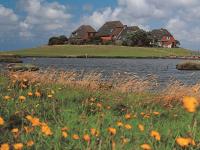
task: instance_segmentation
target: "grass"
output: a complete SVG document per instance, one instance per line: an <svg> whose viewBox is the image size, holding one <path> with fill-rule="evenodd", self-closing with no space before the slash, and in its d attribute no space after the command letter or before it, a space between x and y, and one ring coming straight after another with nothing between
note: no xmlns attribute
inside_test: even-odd
<svg viewBox="0 0 200 150"><path fill-rule="evenodd" d="M87 85L85 81L86 86L80 87L80 82L73 81L79 86L70 86L70 84L57 82L62 78L56 80L54 75L48 78L42 74L39 78L34 78L27 72L27 76L21 76L21 73L11 73L0 77L0 116L4 119L5 123L0 126L0 145L4 143L8 143L10 147L17 143L23 144L24 148L28 150L27 141L33 140L34 144L29 149L56 149L54 150L64 149L68 150L75 149L92 149L107 150L107 149L118 150L125 149L130 150L134 149L139 150L141 145L145 143L150 145L153 150L161 150L182 149L175 141L177 137L189 137L195 140L196 144L193 146L189 144L187 149L192 150L199 149L200 135L200 125L199 127L200 116L197 111L195 114L186 112L181 106L180 100L184 93L192 94L185 90L193 88L189 87L179 87L175 85L176 89L180 89L181 96L174 98L169 107L165 105L165 98L160 98L164 103L156 100L162 95L158 91L154 93L143 90L132 92L128 91L122 92L117 88L104 90L100 88L94 89ZM27 114L40 119L40 123L34 127L32 123L26 118ZM149 134L153 130L157 130L161 137L158 141ZM131 129L127 129L124 125L123 127L116 126L119 121L132 127ZM111 134L107 128L116 129L116 133ZM139 123L144 126L144 131L140 131L138 127ZM73 137L74 133L78 135L79 139L75 140ZM98 133L92 133L91 128L97 129ZM27 127L34 130L27 132L24 127ZM19 131L12 133L13 128L19 129ZM90 139L83 139L84 135L88 135ZM63 137L63 132L67 133L67 137ZM35 95L35 92L39 92L40 96ZM29 91L34 95L28 96ZM179 94L174 88L174 93ZM52 74L46 73L49 77ZM67 74L63 74L67 79ZM171 90L173 87L167 87ZM45 130L40 130L44 127ZM48 80L52 82L45 82ZM7 98L4 96L10 96ZM131 117L127 117L129 114ZM192 93L199 94L194 92Z"/></svg>
<svg viewBox="0 0 200 150"><path fill-rule="evenodd" d="M33 56L54 57L86 57L84 56L91 57L155 57L176 56L186 56L191 55L191 51L181 48L174 48L170 49L164 48L150 48L132 47L116 46L96 45L66 45L62 46L45 46L36 48L20 50L18 51L14 51L6 52L6 54L14 54L22 56Z"/></svg>

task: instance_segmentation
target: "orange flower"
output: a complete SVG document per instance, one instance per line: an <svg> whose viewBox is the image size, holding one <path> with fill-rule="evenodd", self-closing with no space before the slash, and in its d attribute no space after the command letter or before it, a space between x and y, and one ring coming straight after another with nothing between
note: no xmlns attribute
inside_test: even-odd
<svg viewBox="0 0 200 150"><path fill-rule="evenodd" d="M199 104L197 100L195 99L197 98L191 97L184 97L183 100L183 105L186 110L191 113L197 112L196 111L196 110Z"/></svg>
<svg viewBox="0 0 200 150"><path fill-rule="evenodd" d="M36 98L37 97L41 97L41 93L37 91L35 93Z"/></svg>
<svg viewBox="0 0 200 150"><path fill-rule="evenodd" d="M68 131L70 129L68 127L64 127L60 130L63 131Z"/></svg>
<svg viewBox="0 0 200 150"><path fill-rule="evenodd" d="M65 138L67 138L68 134L66 133L68 132L62 131L62 136Z"/></svg>
<svg viewBox="0 0 200 150"><path fill-rule="evenodd" d="M19 132L19 129L17 128L15 128L10 131L14 134Z"/></svg>
<svg viewBox="0 0 200 150"><path fill-rule="evenodd" d="M54 96L50 94L49 93L48 98L52 98Z"/></svg>
<svg viewBox="0 0 200 150"><path fill-rule="evenodd" d="M99 135L99 131L97 129L93 128L91 128L90 131L92 135L98 137Z"/></svg>
<svg viewBox="0 0 200 150"><path fill-rule="evenodd" d="M26 143L27 147L32 147L34 145L34 141L32 140L30 140Z"/></svg>
<svg viewBox="0 0 200 150"><path fill-rule="evenodd" d="M21 143L17 143L13 145L14 149L17 150L22 150L23 148L23 144Z"/></svg>
<svg viewBox="0 0 200 150"><path fill-rule="evenodd" d="M0 150L9 150L10 149L9 144L5 143L0 146Z"/></svg>
<svg viewBox="0 0 200 150"><path fill-rule="evenodd" d="M72 137L74 140L79 140L79 136L77 134L73 134Z"/></svg>
<svg viewBox="0 0 200 150"><path fill-rule="evenodd" d="M131 119L131 114L126 114L125 117L125 119L128 119L126 120Z"/></svg>
<svg viewBox="0 0 200 150"><path fill-rule="evenodd" d="M141 132L145 131L144 130L144 126L141 124L139 124L138 127Z"/></svg>
<svg viewBox="0 0 200 150"><path fill-rule="evenodd" d="M160 112L153 112L154 115L160 115Z"/></svg>
<svg viewBox="0 0 200 150"><path fill-rule="evenodd" d="M4 120L1 116L0 118L0 126L3 125L4 125Z"/></svg>
<svg viewBox="0 0 200 150"><path fill-rule="evenodd" d="M193 139L189 138L184 138L180 137L176 139L176 143L180 146L183 147L188 147L190 145L194 145L192 146L196 145L195 141Z"/></svg>
<svg viewBox="0 0 200 150"><path fill-rule="evenodd" d="M159 133L157 131L153 130L153 132L152 130L150 135L158 141L160 141L161 137Z"/></svg>
<svg viewBox="0 0 200 150"><path fill-rule="evenodd" d="M102 104L101 103L97 103L96 106L100 108L102 108Z"/></svg>
<svg viewBox="0 0 200 150"><path fill-rule="evenodd" d="M19 100L21 101L25 101L26 99L26 97L24 96L19 96Z"/></svg>
<svg viewBox="0 0 200 150"><path fill-rule="evenodd" d="M142 144L140 147L144 150L152 150L150 145L148 144Z"/></svg>
<svg viewBox="0 0 200 150"><path fill-rule="evenodd" d="M41 124L40 120L38 120L40 119L35 117L33 118L32 116L29 115L25 117L27 118L25 119L29 120L32 124L32 126L40 126Z"/></svg>
<svg viewBox="0 0 200 150"><path fill-rule="evenodd" d="M124 124L120 121L118 121L117 124L118 127L122 127L123 125Z"/></svg>
<svg viewBox="0 0 200 150"><path fill-rule="evenodd" d="M111 135L115 135L116 133L116 129L111 127L110 128L109 126L108 131Z"/></svg>
<svg viewBox="0 0 200 150"><path fill-rule="evenodd" d="M83 137L83 140L87 142L90 142L90 136L87 134L86 133Z"/></svg>
<svg viewBox="0 0 200 150"><path fill-rule="evenodd" d="M28 92L28 96L31 96L29 97L33 96L33 93L32 92Z"/></svg>
<svg viewBox="0 0 200 150"><path fill-rule="evenodd" d="M127 124L126 123L125 128L129 130L133 128L132 127L130 124Z"/></svg>
<svg viewBox="0 0 200 150"><path fill-rule="evenodd" d="M47 136L49 136L53 134L51 130L48 126L47 124L43 123L42 122L41 131L41 132L45 134Z"/></svg>
<svg viewBox="0 0 200 150"><path fill-rule="evenodd" d="M33 127L29 127L25 126L24 128L26 133L30 133L35 129Z"/></svg>
<svg viewBox="0 0 200 150"><path fill-rule="evenodd" d="M11 99L11 97L9 96L4 96L4 100L8 100L7 101Z"/></svg>

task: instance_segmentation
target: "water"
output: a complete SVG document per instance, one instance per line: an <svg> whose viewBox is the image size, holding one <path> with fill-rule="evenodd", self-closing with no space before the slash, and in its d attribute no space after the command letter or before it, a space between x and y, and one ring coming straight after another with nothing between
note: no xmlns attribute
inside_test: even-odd
<svg viewBox="0 0 200 150"><path fill-rule="evenodd" d="M42 68L47 68L52 67L58 69L66 70L83 71L87 72L89 71L93 71L101 73L105 76L107 76L112 75L112 74L117 72L122 73L126 73L135 74L141 77L145 77L148 75L156 75L160 83L165 83L169 82L169 80L173 79L182 81L184 83L190 84L194 84L200 81L200 71L181 71L176 69L176 64L177 64L185 60L175 59L103 59L97 58L99 59L92 58L89 59L83 58L32 58L25 58L23 59L24 63L33 63L41 67Z"/></svg>

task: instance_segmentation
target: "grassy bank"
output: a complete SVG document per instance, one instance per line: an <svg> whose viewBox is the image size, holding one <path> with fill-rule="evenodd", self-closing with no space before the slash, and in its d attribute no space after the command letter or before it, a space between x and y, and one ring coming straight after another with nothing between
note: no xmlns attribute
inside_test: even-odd
<svg viewBox="0 0 200 150"><path fill-rule="evenodd" d="M174 85L175 89L168 87L170 91L166 90L164 94L157 92L151 93L143 89L138 91L132 90L123 91L124 86L119 89L113 87L115 84L106 89L102 88L102 85L108 86L104 84L100 84L100 81L92 81L86 78L80 81L66 81L71 75L62 73L61 77L57 79L49 73L43 74L37 78L32 77L30 72L26 73L21 73L9 74L0 79L1 84L0 91L0 134L0 145L4 144L8 144L10 148L19 148L21 147L35 149L77 149L94 149L105 150L109 149L116 150L128 149L163 150L182 149L180 145L185 143L185 147L192 150L200 148L200 128L199 124L200 118L198 112L192 113L185 111L181 104L182 97L185 93L198 96L198 89L194 92L192 87L181 87ZM176 142L179 137L186 137L186 142ZM131 85L132 81L136 82L132 79L124 83L119 84ZM142 84L138 84L136 89L140 86L145 86ZM71 74L72 79L75 76ZM144 83L141 79L139 82ZM94 85L100 85L97 87Z"/></svg>
<svg viewBox="0 0 200 150"><path fill-rule="evenodd" d="M191 54L191 52L185 49L179 48L168 49L166 48L150 48L130 47L116 46L96 45L80 45L82 46L74 45L66 45L62 46L45 46L31 49L27 49L16 51L12 51L8 53L19 55L22 56L34 56L55 57L81 57L85 56L92 57L155 57L176 56L187 56Z"/></svg>

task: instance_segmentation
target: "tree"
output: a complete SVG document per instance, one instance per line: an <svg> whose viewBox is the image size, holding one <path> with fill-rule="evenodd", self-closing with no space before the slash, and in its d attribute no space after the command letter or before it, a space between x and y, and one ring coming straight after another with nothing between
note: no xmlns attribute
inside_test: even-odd
<svg viewBox="0 0 200 150"><path fill-rule="evenodd" d="M63 45L67 43L68 42L68 38L66 36L62 35L58 37L51 37L49 40L48 45Z"/></svg>
<svg viewBox="0 0 200 150"><path fill-rule="evenodd" d="M180 41L176 40L176 47L180 47L181 44Z"/></svg>
<svg viewBox="0 0 200 150"><path fill-rule="evenodd" d="M142 46L140 47L145 46L150 46L150 39L147 32L143 30L138 30L135 32L131 32L133 33L128 34L126 39L127 41L126 40L127 45L132 46Z"/></svg>

